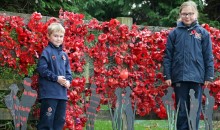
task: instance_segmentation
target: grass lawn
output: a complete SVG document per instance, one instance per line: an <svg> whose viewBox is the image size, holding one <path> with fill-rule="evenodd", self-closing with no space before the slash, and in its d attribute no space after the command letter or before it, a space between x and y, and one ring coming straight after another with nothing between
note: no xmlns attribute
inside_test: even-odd
<svg viewBox="0 0 220 130"><path fill-rule="evenodd" d="M134 130L168 130L168 121L166 120L135 120L135 125ZM107 120L96 120L95 123L95 130L114 130L112 129L112 125L111 121ZM199 130L205 130L205 125L203 121L201 119L200 123L200 127ZM220 128L215 128L215 127L214 125L214 129L212 130L220 130ZM216 122L212 123L215 125L216 124ZM219 123L219 122L217 123L218 125Z"/></svg>
<svg viewBox="0 0 220 130"><path fill-rule="evenodd" d="M168 129L167 122L166 120L135 120L135 124L134 129L137 130L164 130ZM109 120L96 120L95 123L95 130L113 130L112 127L112 122Z"/></svg>

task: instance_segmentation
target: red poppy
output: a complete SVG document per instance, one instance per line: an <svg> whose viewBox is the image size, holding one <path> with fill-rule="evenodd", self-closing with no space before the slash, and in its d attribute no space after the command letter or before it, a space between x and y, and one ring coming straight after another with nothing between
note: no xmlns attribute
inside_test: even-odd
<svg viewBox="0 0 220 130"><path fill-rule="evenodd" d="M52 58L54 61L56 58L56 56L53 55Z"/></svg>
<svg viewBox="0 0 220 130"><path fill-rule="evenodd" d="M196 30L192 30L190 34L191 35L195 35L197 33Z"/></svg>
<svg viewBox="0 0 220 130"><path fill-rule="evenodd" d="M129 70L125 69L121 71L119 77L123 80L127 79L128 77L129 72L127 71Z"/></svg>
<svg viewBox="0 0 220 130"><path fill-rule="evenodd" d="M103 44L104 43L107 41L107 35L105 34L100 34L98 37L98 41Z"/></svg>

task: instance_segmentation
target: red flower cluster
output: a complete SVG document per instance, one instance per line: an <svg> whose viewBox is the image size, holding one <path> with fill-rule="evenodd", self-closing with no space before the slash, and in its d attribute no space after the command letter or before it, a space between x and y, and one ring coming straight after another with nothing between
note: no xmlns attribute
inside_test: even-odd
<svg viewBox="0 0 220 130"><path fill-rule="evenodd" d="M211 92L215 98L215 104L214 108L217 109L218 107L216 106L220 106L220 78L219 80L220 72L220 30L216 28L211 27L207 24L203 24L202 26L209 32L211 37L212 43L213 53L214 57L214 61L215 75L216 76L213 83L209 86Z"/></svg>
<svg viewBox="0 0 220 130"><path fill-rule="evenodd" d="M165 113L164 109L161 104L158 105L162 107L157 107L155 97L163 95L163 91L166 87L160 86L162 85L163 77L161 71L161 64L163 56L163 52L165 48L166 38L169 30L165 30L158 32L153 33L147 29L139 30L135 24L132 27L130 31L127 25L120 24L118 20L113 19L108 22L93 25L92 27L101 29L104 32L98 36L98 42L92 48L88 49L89 56L93 59L94 63L94 75L89 82L94 83L98 86L97 91L98 92L103 95L108 95L103 99L103 102L110 98L112 102L112 106L114 107L115 103L114 91L118 87L123 87L130 86L133 90L132 96L133 102L132 100L133 107L136 101L137 103L137 113L143 116L149 114L152 110L156 112L160 117L164 117ZM158 93L162 93L162 95L158 95Z"/></svg>

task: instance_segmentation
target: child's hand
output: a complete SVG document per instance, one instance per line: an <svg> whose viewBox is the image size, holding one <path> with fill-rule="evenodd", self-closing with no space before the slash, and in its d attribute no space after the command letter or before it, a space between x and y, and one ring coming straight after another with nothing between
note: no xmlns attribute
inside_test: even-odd
<svg viewBox="0 0 220 130"><path fill-rule="evenodd" d="M170 79L165 81L166 85L171 86L172 82Z"/></svg>
<svg viewBox="0 0 220 130"><path fill-rule="evenodd" d="M205 81L204 86L208 86L211 82L209 81Z"/></svg>
<svg viewBox="0 0 220 130"><path fill-rule="evenodd" d="M68 90L70 87L70 83L67 79L63 86L67 88Z"/></svg>
<svg viewBox="0 0 220 130"><path fill-rule="evenodd" d="M65 84L66 80L64 76L58 76L58 78L57 82L61 85L63 86Z"/></svg>

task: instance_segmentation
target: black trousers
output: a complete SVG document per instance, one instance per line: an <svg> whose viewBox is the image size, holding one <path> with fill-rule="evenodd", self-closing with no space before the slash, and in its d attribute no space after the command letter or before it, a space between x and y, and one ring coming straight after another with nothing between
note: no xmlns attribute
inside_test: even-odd
<svg viewBox="0 0 220 130"><path fill-rule="evenodd" d="M196 130L198 130L200 117L202 101L202 88L201 84L192 82L182 82L178 83L173 83L175 95L176 105L179 103L179 109L177 119L177 130L189 130L189 126L188 117L191 119L189 120L195 124L196 124L194 128L196 128ZM198 103L190 104L190 89L192 89L196 92L193 95L196 100L194 100ZM196 107L196 111L193 110L192 107ZM190 113L192 116L194 112L194 116L189 117L190 116ZM191 107L192 110L190 110ZM195 106L192 106L193 105ZM188 113L188 116L187 115Z"/></svg>
<svg viewBox="0 0 220 130"><path fill-rule="evenodd" d="M66 100L54 99L42 99L41 101L40 116L40 120L37 126L37 129L40 130L62 130L64 126L65 121L66 109Z"/></svg>

